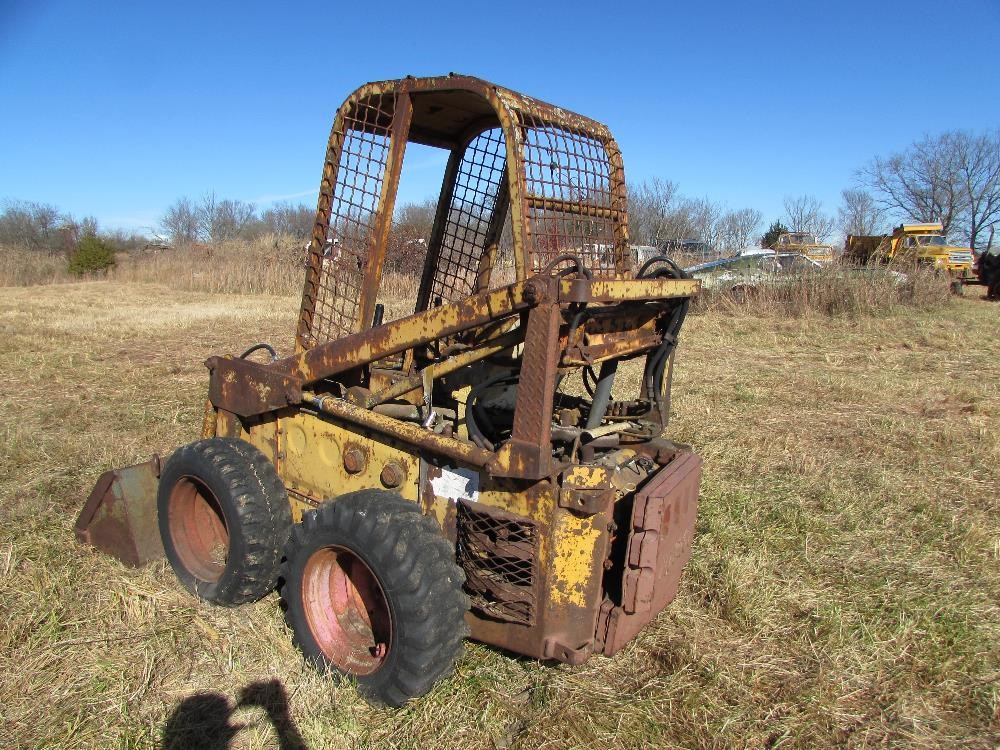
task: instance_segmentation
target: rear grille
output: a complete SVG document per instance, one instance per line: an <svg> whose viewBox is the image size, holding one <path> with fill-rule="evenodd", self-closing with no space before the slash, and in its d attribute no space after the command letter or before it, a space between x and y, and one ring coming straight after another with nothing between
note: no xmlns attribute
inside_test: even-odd
<svg viewBox="0 0 1000 750"><path fill-rule="evenodd" d="M457 512L457 558L466 575L466 591L470 595L473 610L486 617L500 621L532 625L535 617L535 588L538 535L536 526L533 522L472 503L459 502Z"/></svg>

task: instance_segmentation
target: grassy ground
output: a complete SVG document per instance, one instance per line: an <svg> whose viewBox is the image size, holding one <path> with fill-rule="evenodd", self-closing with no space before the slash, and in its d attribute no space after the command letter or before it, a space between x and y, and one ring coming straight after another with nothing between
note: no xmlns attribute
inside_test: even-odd
<svg viewBox="0 0 1000 750"><path fill-rule="evenodd" d="M232 747L310 747L530 748L545 747L996 747L1000 740L1000 306L982 302L977 289L932 311L893 310L879 317L726 317L716 310L692 317L684 331L675 379L674 437L693 443L707 461L695 549L676 603L614 659L596 658L579 668L546 667L471 644L455 675L400 712L377 709L306 667L290 643L275 596L236 611L204 606L182 591L162 562L134 571L73 542L72 525L99 472L194 439L200 427L208 355L267 339L288 352L297 305L294 298L205 294L150 285L95 282L0 290L0 748Z"/></svg>

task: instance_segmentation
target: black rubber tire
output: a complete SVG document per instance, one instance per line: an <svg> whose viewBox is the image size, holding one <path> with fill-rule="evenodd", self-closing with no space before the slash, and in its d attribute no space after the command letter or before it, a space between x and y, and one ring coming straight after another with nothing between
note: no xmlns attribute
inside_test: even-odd
<svg viewBox="0 0 1000 750"><path fill-rule="evenodd" d="M290 534L292 523L287 493L273 465L262 452L247 442L231 438L210 438L185 445L174 452L165 464L161 473L157 499L159 528L166 556L181 583L199 598L217 605L234 606L258 600L275 589L280 571L281 556ZM221 522L228 541L218 553L219 559L205 562L202 555L192 551L193 544L189 537L198 536L206 524L215 527ZM188 517L197 515L199 521L207 518L209 524L190 522L191 534L179 528L185 502L199 505L199 510L189 512ZM192 499L191 487L197 488L197 499Z"/></svg>
<svg viewBox="0 0 1000 750"><path fill-rule="evenodd" d="M418 506L389 491L364 490L344 495L305 515L302 523L294 527L286 550L281 593L294 642L315 666L354 680L360 692L370 700L397 707L429 690L437 680L450 673L461 654L469 630L464 617L471 603L463 590L465 574L455 562L453 546L443 536L435 519L422 515ZM305 610L303 588L306 566L312 555L327 553L333 546L361 560L378 583L392 625L382 662L366 675L341 669L323 653Z"/></svg>

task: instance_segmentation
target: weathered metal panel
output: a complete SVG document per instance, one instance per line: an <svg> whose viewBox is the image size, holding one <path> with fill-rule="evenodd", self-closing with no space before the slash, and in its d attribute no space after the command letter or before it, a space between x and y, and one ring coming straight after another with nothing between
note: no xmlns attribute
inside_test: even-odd
<svg viewBox="0 0 1000 750"><path fill-rule="evenodd" d="M412 454L391 445L388 440L380 440L349 427L303 412L296 412L278 420L277 431L278 456L277 465L279 474L288 489L319 501L335 498L345 493L366 488L392 489L405 499L416 502L418 495L418 459ZM388 477L387 466L399 470L398 477Z"/></svg>
<svg viewBox="0 0 1000 750"><path fill-rule="evenodd" d="M214 406L242 417L247 417L269 412L302 402L302 383L300 379L288 375L273 367L239 358L212 356L205 363L210 372L209 399Z"/></svg>
<svg viewBox="0 0 1000 750"><path fill-rule="evenodd" d="M501 479L467 469L428 466L421 504L434 511L449 538L457 541L457 556L470 582L467 588L474 605L468 619L474 639L532 657L580 663L593 652L595 623L601 600L602 565L609 544L610 505L586 515L559 507L560 483ZM571 487L585 480L582 468L579 475L568 478Z"/></svg>
<svg viewBox="0 0 1000 750"><path fill-rule="evenodd" d="M133 567L139 567L164 555L157 519L157 495L160 462L157 456L149 461L135 465L105 472L98 480L75 525L75 533L78 541L91 545Z"/></svg>
<svg viewBox="0 0 1000 750"><path fill-rule="evenodd" d="M686 452L680 454L669 464L652 477L634 496L624 569L621 573L621 602L606 599L597 622L597 641L602 652L608 655L616 653L665 607L676 596L683 569L690 557L696 516L702 461L695 453Z"/></svg>

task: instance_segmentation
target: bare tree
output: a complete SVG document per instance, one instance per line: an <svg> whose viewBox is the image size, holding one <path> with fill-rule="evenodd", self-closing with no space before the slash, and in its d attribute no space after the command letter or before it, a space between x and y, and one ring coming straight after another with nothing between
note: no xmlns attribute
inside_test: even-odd
<svg viewBox="0 0 1000 750"><path fill-rule="evenodd" d="M196 210L200 235L212 243L217 243L237 238L256 218L256 209L254 204L232 199L218 200L214 192L205 195Z"/></svg>
<svg viewBox="0 0 1000 750"><path fill-rule="evenodd" d="M434 222L437 206L437 200L432 198L416 203L407 203L397 208L393 221L393 228L407 239L428 239Z"/></svg>
<svg viewBox="0 0 1000 750"><path fill-rule="evenodd" d="M288 202L275 204L262 213L261 222L270 232L304 238L311 236L315 217L315 211L304 204L294 205Z"/></svg>
<svg viewBox="0 0 1000 750"><path fill-rule="evenodd" d="M723 210L721 206L707 198L693 199L680 196L676 183L659 178L653 178L631 189L629 195L630 235L635 243L662 246L670 240L698 240L714 247L719 243Z"/></svg>
<svg viewBox="0 0 1000 750"><path fill-rule="evenodd" d="M35 250L61 251L60 229L68 219L61 214L58 209L50 205L27 201L6 201L0 214L0 244L22 247Z"/></svg>
<svg viewBox="0 0 1000 750"><path fill-rule="evenodd" d="M396 209L390 233L389 246L385 261L386 270L419 275L423 265L436 213L437 199L428 199L418 203L406 203ZM461 221L461 217L455 216L456 221Z"/></svg>
<svg viewBox="0 0 1000 750"><path fill-rule="evenodd" d="M199 219L197 210L188 198L184 197L179 199L169 207L160 222L163 232L169 236L173 244L178 245L195 243L199 238Z"/></svg>
<svg viewBox="0 0 1000 750"><path fill-rule="evenodd" d="M98 233L98 222L95 216L87 216L80 220L77 226L80 236L96 236Z"/></svg>
<svg viewBox="0 0 1000 750"><path fill-rule="evenodd" d="M634 242L659 246L664 240L676 237L673 227L676 220L676 209L677 187L675 183L658 178L653 178L629 190L629 204L630 234Z"/></svg>
<svg viewBox="0 0 1000 750"><path fill-rule="evenodd" d="M749 247L754 243L763 219L761 212L751 208L744 208L734 211L727 212L719 222L719 248L731 251Z"/></svg>
<svg viewBox="0 0 1000 750"><path fill-rule="evenodd" d="M678 236L680 238L690 238L697 239L714 248L719 245L721 227L720 222L723 212L721 205L706 198L683 201L681 208L685 211L689 224L689 230L685 233Z"/></svg>
<svg viewBox="0 0 1000 750"><path fill-rule="evenodd" d="M219 203L216 222L219 226L216 233L228 239L232 239L243 235L248 227L252 226L256 219L256 206L252 203L228 199Z"/></svg>
<svg viewBox="0 0 1000 750"><path fill-rule="evenodd" d="M903 151L885 158L877 157L858 173L859 181L874 190L877 202L903 220L940 221L945 233L960 233L968 238L970 246L976 250L984 235L990 236L1000 221L1000 131L995 130L977 135L966 131L949 131L933 136L926 136Z"/></svg>
<svg viewBox="0 0 1000 750"><path fill-rule="evenodd" d="M198 225L198 235L200 240L206 240L211 238L212 221L216 213L218 203L218 199L213 191L205 194L195 209Z"/></svg>
<svg viewBox="0 0 1000 750"><path fill-rule="evenodd" d="M979 249L981 235L987 234L991 245L995 227L1000 221L1000 129L989 133L974 135L962 130L946 134L957 168L960 190L964 196L965 208L963 216L958 220L968 236L970 248Z"/></svg>
<svg viewBox="0 0 1000 750"><path fill-rule="evenodd" d="M960 186L960 169L955 152L952 134L946 133L938 136L927 136L904 151L885 158L877 157L858 173L861 184L872 189L881 206L905 219L925 222L940 221L946 234L965 210L967 199Z"/></svg>
<svg viewBox="0 0 1000 750"><path fill-rule="evenodd" d="M880 233L884 228L886 213L869 192L861 189L844 189L841 194L842 198L842 203L838 210L841 230L847 235L874 235Z"/></svg>
<svg viewBox="0 0 1000 750"><path fill-rule="evenodd" d="M784 201L787 223L791 231L806 232L816 236L819 240L824 240L832 234L835 228L835 220L823 211L822 202L811 196L801 196L797 198L786 197Z"/></svg>

